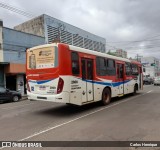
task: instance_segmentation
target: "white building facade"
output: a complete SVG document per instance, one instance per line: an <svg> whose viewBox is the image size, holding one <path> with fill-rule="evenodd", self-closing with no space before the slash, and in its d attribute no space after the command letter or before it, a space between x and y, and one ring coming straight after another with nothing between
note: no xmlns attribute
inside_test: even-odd
<svg viewBox="0 0 160 150"><path fill-rule="evenodd" d="M124 58L127 58L127 52L121 49L117 49L119 50L116 50L116 56Z"/></svg>
<svg viewBox="0 0 160 150"><path fill-rule="evenodd" d="M160 60L158 58L152 57L142 57L141 60L142 65L143 63L144 69L144 73L143 71L144 76L152 77L153 78L157 76L160 76Z"/></svg>
<svg viewBox="0 0 160 150"><path fill-rule="evenodd" d="M121 49L117 49L115 52L115 50L112 52L111 53L118 57L127 58L127 52Z"/></svg>

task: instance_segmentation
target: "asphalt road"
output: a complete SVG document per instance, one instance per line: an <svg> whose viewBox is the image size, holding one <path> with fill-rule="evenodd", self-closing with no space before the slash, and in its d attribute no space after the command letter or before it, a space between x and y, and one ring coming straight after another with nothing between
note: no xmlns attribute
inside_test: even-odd
<svg viewBox="0 0 160 150"><path fill-rule="evenodd" d="M107 106L101 106L97 103L92 104L81 107L68 106L65 104L60 104L45 102L29 101L27 100L15 103L10 103L0 104L0 140L3 141L71 141L140 141L160 141L160 87L151 85L145 85L144 90L133 96L129 95L121 98L116 98ZM44 149L91 149L86 147L84 148L41 148ZM142 148L100 148L103 149L144 149ZM99 148L90 148L93 149L101 149ZM21 149L19 148L11 148L14 149Z"/></svg>

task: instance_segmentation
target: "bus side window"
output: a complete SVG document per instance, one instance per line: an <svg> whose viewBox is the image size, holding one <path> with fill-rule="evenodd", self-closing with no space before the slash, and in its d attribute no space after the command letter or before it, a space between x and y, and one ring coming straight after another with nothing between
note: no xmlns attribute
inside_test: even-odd
<svg viewBox="0 0 160 150"><path fill-rule="evenodd" d="M97 75L102 76L108 75L107 74L107 59L102 57L97 57L96 60L96 69Z"/></svg>
<svg viewBox="0 0 160 150"><path fill-rule="evenodd" d="M138 75L138 66L136 64L132 64L132 75Z"/></svg>
<svg viewBox="0 0 160 150"><path fill-rule="evenodd" d="M115 64L115 60L109 59L107 61L107 75L111 76L116 75L116 69Z"/></svg>
<svg viewBox="0 0 160 150"><path fill-rule="evenodd" d="M72 74L75 75L79 75L79 71L80 73L79 68L79 57L77 52L72 52L71 54L72 68Z"/></svg>
<svg viewBox="0 0 160 150"><path fill-rule="evenodd" d="M128 76L132 74L132 70L131 65L130 63L126 63L125 65L126 75Z"/></svg>
<svg viewBox="0 0 160 150"><path fill-rule="evenodd" d="M123 66L124 65L120 64L119 77L119 78L123 78Z"/></svg>
<svg viewBox="0 0 160 150"><path fill-rule="evenodd" d="M123 65L121 64L117 64L117 78L123 78Z"/></svg>

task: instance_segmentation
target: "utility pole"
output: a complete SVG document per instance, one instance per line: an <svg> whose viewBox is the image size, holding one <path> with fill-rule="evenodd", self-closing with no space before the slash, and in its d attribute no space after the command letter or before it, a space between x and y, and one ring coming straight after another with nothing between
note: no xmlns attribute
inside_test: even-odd
<svg viewBox="0 0 160 150"><path fill-rule="evenodd" d="M139 55L137 53L137 62L138 60Z"/></svg>
<svg viewBox="0 0 160 150"><path fill-rule="evenodd" d="M144 56L140 56L138 53L136 56L137 61L141 62L142 61L138 59Z"/></svg>

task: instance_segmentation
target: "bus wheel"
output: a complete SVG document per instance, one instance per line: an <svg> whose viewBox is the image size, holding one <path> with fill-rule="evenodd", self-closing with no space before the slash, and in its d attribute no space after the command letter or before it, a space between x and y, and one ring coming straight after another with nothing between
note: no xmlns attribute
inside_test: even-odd
<svg viewBox="0 0 160 150"><path fill-rule="evenodd" d="M109 88L105 88L103 91L102 96L102 104L105 105L109 104L111 99L111 92Z"/></svg>
<svg viewBox="0 0 160 150"><path fill-rule="evenodd" d="M133 95L136 95L137 91L137 86L135 84L134 88Z"/></svg>

